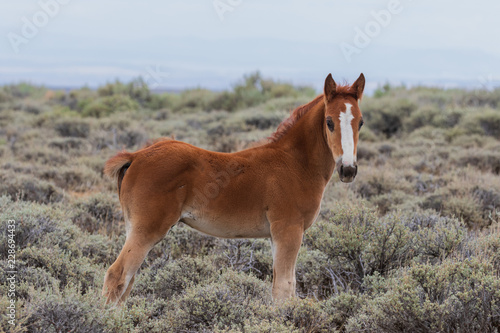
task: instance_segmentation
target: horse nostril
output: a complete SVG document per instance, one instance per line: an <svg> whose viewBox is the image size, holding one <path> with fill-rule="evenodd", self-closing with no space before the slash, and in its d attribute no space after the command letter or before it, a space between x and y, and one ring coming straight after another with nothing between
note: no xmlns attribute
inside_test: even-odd
<svg viewBox="0 0 500 333"><path fill-rule="evenodd" d="M344 173L344 169L343 165L341 165L340 170L340 175L342 175L343 177Z"/></svg>

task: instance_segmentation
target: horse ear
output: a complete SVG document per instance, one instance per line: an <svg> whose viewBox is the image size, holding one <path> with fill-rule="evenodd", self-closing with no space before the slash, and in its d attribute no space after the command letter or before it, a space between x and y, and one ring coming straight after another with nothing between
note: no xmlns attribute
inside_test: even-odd
<svg viewBox="0 0 500 333"><path fill-rule="evenodd" d="M326 77L325 81L324 90L324 95L327 101L331 101L333 98L336 92L336 84L332 77L331 73Z"/></svg>
<svg viewBox="0 0 500 333"><path fill-rule="evenodd" d="M365 85L365 78L362 72L359 77L351 86L353 91L355 92L356 96L356 97L359 101L362 97Z"/></svg>

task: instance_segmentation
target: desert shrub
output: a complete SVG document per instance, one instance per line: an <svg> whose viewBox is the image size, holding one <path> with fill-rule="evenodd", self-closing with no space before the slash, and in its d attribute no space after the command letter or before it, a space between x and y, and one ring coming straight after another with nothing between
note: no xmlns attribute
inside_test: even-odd
<svg viewBox="0 0 500 333"><path fill-rule="evenodd" d="M53 219L49 219L51 214L50 209L34 204L23 202L15 202L8 196L4 195L0 197L0 215L2 221L13 220L17 222L22 221L22 224L16 224L16 246L20 249L33 244L39 244L46 234L56 231L59 227ZM4 232L0 233L0 252L5 259L7 252L7 227Z"/></svg>
<svg viewBox="0 0 500 333"><path fill-rule="evenodd" d="M0 200L0 217L4 220L12 219L16 221L16 245L20 249L31 247L34 249L39 248L53 248L58 247L60 250L73 258L76 258L82 255L82 246L91 241L84 237L85 235L68 219L69 213L57 208L35 203L22 201L15 201L3 195ZM0 240L5 235L0 234ZM7 249L0 247L3 252ZM8 244L6 241L1 244Z"/></svg>
<svg viewBox="0 0 500 333"><path fill-rule="evenodd" d="M456 126L460 121L465 112L460 110L444 110L440 109L433 105L424 107L413 112L409 118L404 120L405 129L410 132L422 127L429 126L443 128L450 128Z"/></svg>
<svg viewBox="0 0 500 333"><path fill-rule="evenodd" d="M58 166L66 164L68 158L65 154L60 151L49 149L51 148L41 147L36 148L34 147L27 147L19 151L18 159L24 162L28 162L35 165L54 166Z"/></svg>
<svg viewBox="0 0 500 333"><path fill-rule="evenodd" d="M162 242L154 248L162 248L161 254L156 253L153 251L152 255L161 256L165 252L169 254L170 258L175 259L186 255L191 256L196 256L207 255L215 246L219 240L214 237L205 235L181 223L178 223L171 228Z"/></svg>
<svg viewBox="0 0 500 333"><path fill-rule="evenodd" d="M410 132L418 128L431 125L434 125L434 121L442 111L436 108L430 108L429 107L425 108L419 109L412 113L408 120L405 123L406 130Z"/></svg>
<svg viewBox="0 0 500 333"><path fill-rule="evenodd" d="M73 152L79 152L83 151L88 150L88 143L85 139L70 137L65 138L56 138L49 141L48 147L52 148L56 148L66 153Z"/></svg>
<svg viewBox="0 0 500 333"><path fill-rule="evenodd" d="M228 328L236 326L242 326L248 314L248 306L243 295L233 293L228 287L220 284L213 283L208 285L202 286L188 290L182 297L178 299L178 307L175 313L175 319L171 319L173 331L185 330L190 331L199 331Z"/></svg>
<svg viewBox="0 0 500 333"><path fill-rule="evenodd" d="M255 106L263 103L273 98L292 97L296 98L300 95L304 95L310 97L314 97L314 90L309 87L296 87L290 84L278 82L268 79L264 79L258 71L244 76L243 80L237 83L230 92L224 92L215 97L210 104L209 109L232 111L239 109Z"/></svg>
<svg viewBox="0 0 500 333"><path fill-rule="evenodd" d="M126 148L130 148L136 146L144 144L147 141L148 137L146 133L144 131L140 130L136 130L130 129L131 130L120 131L117 136L116 141L116 142L119 146L123 144Z"/></svg>
<svg viewBox="0 0 500 333"><path fill-rule="evenodd" d="M59 282L57 278L53 276L44 268L28 266L23 260L16 260L15 267L17 273L16 278L16 295L17 299L28 299L32 290L53 292L59 290ZM0 286L3 295L7 295L9 291L7 283ZM0 274L2 281L7 281L6 278L10 275L3 270ZM4 267L7 267L7 261L3 261Z"/></svg>
<svg viewBox="0 0 500 333"><path fill-rule="evenodd" d="M103 175L103 167L106 161L110 156L110 154L105 154L107 155L90 155L80 156L74 159L75 163L76 164L80 165L84 165L93 170L96 174ZM115 184L111 182L108 183L113 185L112 190L115 191L116 189ZM107 183L104 181L103 179L103 183Z"/></svg>
<svg viewBox="0 0 500 333"><path fill-rule="evenodd" d="M82 257L76 258L69 252L64 251L56 245L50 248L44 247L28 247L21 250L18 254L18 258L26 263L26 265L35 268L40 268L44 269L55 278L59 281L60 287L62 290L69 284L76 285L83 294L102 280L100 275L97 271L96 266L92 265L88 259Z"/></svg>
<svg viewBox="0 0 500 333"><path fill-rule="evenodd" d="M148 295L165 299L169 299L176 295L183 293L188 287L192 287L199 284L205 284L217 280L220 274L210 261L197 258L184 257L173 260L168 260L164 256L155 260L150 267L141 274L134 288L133 294Z"/></svg>
<svg viewBox="0 0 500 333"><path fill-rule="evenodd" d="M100 234L95 234L91 235L87 235L82 239L78 243L79 248L82 256L89 259L92 264L108 267L116 260L125 242L126 235L124 234L117 236L108 237Z"/></svg>
<svg viewBox="0 0 500 333"><path fill-rule="evenodd" d="M352 289L357 290L362 286L364 277L377 272L384 275L393 269L403 266L412 258L411 245L411 237L408 227L400 223L400 215L389 215L377 221L374 211L364 207L358 208L352 207L336 207L332 212L332 218L328 221L319 221L305 234L304 243L308 248L315 249L325 254L328 258L328 263L324 269L329 271L330 279L329 284L341 286L340 291Z"/></svg>
<svg viewBox="0 0 500 333"><path fill-rule="evenodd" d="M99 232L106 235L120 235L124 230L123 224L121 222L123 217L117 200L116 195L110 195L106 193L98 193L83 199L78 200L75 204L75 213L72 219L74 223L84 230L90 233L95 233Z"/></svg>
<svg viewBox="0 0 500 333"><path fill-rule="evenodd" d="M498 138L500 135L497 127L500 121L500 113L498 110L481 108L465 114L463 118L459 124L460 127L464 129L467 134L476 134L493 136L494 138Z"/></svg>
<svg viewBox="0 0 500 333"><path fill-rule="evenodd" d="M250 318L245 321L244 325L242 330L238 329L231 330L231 329L219 331L219 332L230 333L238 333L242 331L249 333L299 333L304 331L298 329L291 324L284 323L280 321L277 321L272 318L267 320L263 320L260 318Z"/></svg>
<svg viewBox="0 0 500 333"><path fill-rule="evenodd" d="M378 210L379 214L384 215L393 210L400 208L406 204L410 206L413 198L412 195L400 190L393 190L393 191L372 197L370 200L370 202L376 205Z"/></svg>
<svg viewBox="0 0 500 333"><path fill-rule="evenodd" d="M455 196L451 195L444 199L441 213L446 216L452 216L462 220L469 228L474 229L481 228L489 225L490 221L483 219L483 215L479 204L472 196L468 195L460 196Z"/></svg>
<svg viewBox="0 0 500 333"><path fill-rule="evenodd" d="M62 332L88 333L104 331L105 326L105 322L101 312L97 310L91 301L83 299L77 295L46 294L41 297L36 297L33 302L29 305L26 326L30 328L30 332L55 332L53 333Z"/></svg>
<svg viewBox="0 0 500 333"><path fill-rule="evenodd" d="M358 161L367 160L367 161L372 159L378 156L378 152L373 148L369 146L363 145L359 145L357 148L357 157Z"/></svg>
<svg viewBox="0 0 500 333"><path fill-rule="evenodd" d="M472 189L472 194L479 204L480 203L483 220L488 221L492 214L494 215L497 211L500 211L500 190L492 188L493 189L487 189L477 186ZM490 221L494 222L495 220Z"/></svg>
<svg viewBox="0 0 500 333"><path fill-rule="evenodd" d="M359 133L359 140L361 143L366 142L375 142L379 140L378 136L367 126L364 126L362 130Z"/></svg>
<svg viewBox="0 0 500 333"><path fill-rule="evenodd" d="M445 216L452 216L461 220L471 229L483 228L496 221L495 215L500 204L500 193L492 183L486 187L474 184L479 181L471 179L463 179L454 175L445 181L446 185L439 188L425 196L419 203L419 206L424 209L432 209Z"/></svg>
<svg viewBox="0 0 500 333"><path fill-rule="evenodd" d="M137 110L139 107L138 103L127 95L112 95L98 98L84 107L81 112L83 116L88 117L102 118L103 117L108 116L115 112L124 111Z"/></svg>
<svg viewBox="0 0 500 333"><path fill-rule="evenodd" d="M4 85L1 90L6 94L11 96L14 98L39 97L44 96L42 95L46 92L46 88L42 86L36 86L25 82L21 82L21 83L9 85Z"/></svg>
<svg viewBox="0 0 500 333"><path fill-rule="evenodd" d="M475 150L473 151L468 151L459 155L454 159L456 164L459 166L470 166L477 169L481 171L488 171L498 175L500 172L500 152Z"/></svg>
<svg viewBox="0 0 500 333"><path fill-rule="evenodd" d="M500 103L500 99L499 88L491 91L484 89L483 90L479 90L460 92L458 102L462 105L469 108L485 107L496 108Z"/></svg>
<svg viewBox="0 0 500 333"><path fill-rule="evenodd" d="M420 195L428 193L433 193L437 190L447 185L447 180L441 177L437 177L431 174L421 173L414 179L414 188L416 193Z"/></svg>
<svg viewBox="0 0 500 333"><path fill-rule="evenodd" d="M486 262L490 262L493 266L497 273L500 274L500 239L498 230L489 230L479 237L469 237L467 245L462 247L462 253L467 257L471 255L480 259Z"/></svg>
<svg viewBox="0 0 500 333"><path fill-rule="evenodd" d="M320 299L326 298L330 295L338 293L347 287L344 285L337 285L336 273L333 266L329 264L329 260L328 256L319 250L309 249L302 247L299 252L296 265L296 284L297 292L300 297L314 297Z"/></svg>
<svg viewBox="0 0 500 333"><path fill-rule="evenodd" d="M172 108L174 112L190 112L203 110L204 111L209 111L214 108L213 101L217 98L217 94L209 90L205 89L197 88L199 89L192 89L181 92L176 100L173 100Z"/></svg>
<svg viewBox="0 0 500 333"><path fill-rule="evenodd" d="M278 310L277 310L279 318L287 324L298 329L302 332L309 332L314 333L325 332L331 332L335 329L336 325L332 323L328 315L324 310L321 303L311 299L306 299L292 298L281 304Z"/></svg>
<svg viewBox="0 0 500 333"><path fill-rule="evenodd" d="M373 197L391 192L396 186L395 181L387 176L385 173L377 173L375 174L365 174L359 175L356 181L353 185L353 190L359 194L363 198L370 199Z"/></svg>
<svg viewBox="0 0 500 333"><path fill-rule="evenodd" d="M222 268L230 267L231 269L242 272L249 273L261 279L265 279L272 275L272 257L269 242L270 241L258 239L236 239L232 240L222 240L218 241L216 246L212 252L218 256L214 258L214 263L217 267Z"/></svg>
<svg viewBox="0 0 500 333"><path fill-rule="evenodd" d="M63 167L58 169L54 168L47 169L40 172L39 177L42 179L51 181L58 187L66 190L70 190L78 192L84 192L90 190L97 184L101 182L101 177L92 170L84 166L79 166L75 167Z"/></svg>
<svg viewBox="0 0 500 333"><path fill-rule="evenodd" d="M158 111L154 113L153 119L157 121L163 121L167 120L170 116L171 114L169 109L168 109L157 107Z"/></svg>
<svg viewBox="0 0 500 333"><path fill-rule="evenodd" d="M466 148L482 148L486 146L490 142L492 138L485 137L484 135L474 134L468 134L466 135L464 130L459 128L454 128L458 131L456 133L450 132L452 133L447 133L447 141L451 142L454 145Z"/></svg>
<svg viewBox="0 0 500 333"><path fill-rule="evenodd" d="M13 98L9 94L2 90L0 90L0 103L4 103L12 101Z"/></svg>
<svg viewBox="0 0 500 333"><path fill-rule="evenodd" d="M41 203L49 203L58 202L64 199L64 195L59 188L54 185L53 183L42 180L26 175L13 175L9 172L4 173L0 173L1 184L0 185L0 195L7 195L14 199L19 199L25 201L31 201Z"/></svg>
<svg viewBox="0 0 500 333"><path fill-rule="evenodd" d="M388 102L387 101L368 104L364 106L363 112L363 116L366 120L367 127L374 132L383 134L388 138L395 135L403 130L403 120L411 114L417 108L416 104L405 99L397 99L399 100Z"/></svg>
<svg viewBox="0 0 500 333"><path fill-rule="evenodd" d="M269 292L262 281L252 278L245 274L235 274L228 271L229 277L221 277L222 282L213 282L205 285L201 285L188 289L176 299L176 307L174 311L167 313L166 319L172 323L171 331L177 331L181 330L190 331L204 331L229 329L233 328L242 329L247 318L255 311L257 306L263 302L258 299L265 299ZM247 283L242 283L242 279ZM231 281L231 285L226 283Z"/></svg>
<svg viewBox="0 0 500 333"><path fill-rule="evenodd" d="M447 258L460 248L467 233L464 225L459 220L447 217L442 217L432 212L419 212L408 216L404 216L401 222L409 227L414 237L414 250L420 262L432 262L441 261Z"/></svg>
<svg viewBox="0 0 500 333"><path fill-rule="evenodd" d="M280 117L275 114L270 114L268 115L255 115L251 117L246 118L245 120L245 124L251 128L259 129L260 130L277 127L281 122L282 121L282 117Z"/></svg>
<svg viewBox="0 0 500 333"><path fill-rule="evenodd" d="M13 109L17 111L17 110L25 112L29 114L36 115L40 114L43 110L44 109L41 103L37 103L33 101L25 101L17 103L13 107Z"/></svg>
<svg viewBox="0 0 500 333"><path fill-rule="evenodd" d="M370 300L360 313L349 320L346 331L352 332L361 330L391 332L411 331L416 332L495 332L500 326L500 280L491 272L492 266L488 263L476 259L460 261L447 260L440 265L418 264L406 270L402 270L397 276L387 281L388 292Z"/></svg>
<svg viewBox="0 0 500 333"><path fill-rule="evenodd" d="M125 84L117 80L113 83L108 83L97 90L98 95L102 97L106 97L120 95L124 95L129 97L137 102L141 105L145 105L151 102L152 96L146 82L141 78L136 78L130 82Z"/></svg>
<svg viewBox="0 0 500 333"><path fill-rule="evenodd" d="M323 302L322 306L323 310L329 317L329 322L330 332L336 330L342 332L350 318L355 316L366 302L367 298L366 294L359 295L351 292L343 293L335 295Z"/></svg>
<svg viewBox="0 0 500 333"><path fill-rule="evenodd" d="M57 133L61 136L65 137L88 138L90 131L90 125L87 121L78 119L62 119L64 120L57 121L54 127Z"/></svg>
<svg viewBox="0 0 500 333"><path fill-rule="evenodd" d="M500 111L491 109L476 115L477 122L478 120L479 125L486 135L488 135L498 139L500 136Z"/></svg>
<svg viewBox="0 0 500 333"><path fill-rule="evenodd" d="M86 106L90 104L95 100L97 96L96 92L88 87L82 87L82 88L71 90L67 95L62 104L68 106L71 110L75 110L81 112Z"/></svg>

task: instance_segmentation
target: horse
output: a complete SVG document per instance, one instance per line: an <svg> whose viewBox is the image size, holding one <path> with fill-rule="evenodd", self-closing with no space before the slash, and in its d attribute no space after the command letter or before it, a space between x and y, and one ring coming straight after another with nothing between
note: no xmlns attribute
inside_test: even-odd
<svg viewBox="0 0 500 333"><path fill-rule="evenodd" d="M352 182L358 171L356 154L359 135L363 120L358 104L363 94L365 79L363 74L351 85L337 85L330 73L325 80L323 93L307 104L299 107L292 112L289 118L283 121L264 144L233 153L224 153L208 151L180 141L170 140L161 141L132 153L124 151L109 159L105 164L104 173L115 180L126 226L126 241L117 259L106 272L102 293L109 303L119 304L125 301L130 293L137 271L148 253L178 221L206 234L223 238L271 238L273 263L272 300L282 300L295 295L295 265L304 232L312 225L319 213L324 190L336 169L342 182Z"/></svg>

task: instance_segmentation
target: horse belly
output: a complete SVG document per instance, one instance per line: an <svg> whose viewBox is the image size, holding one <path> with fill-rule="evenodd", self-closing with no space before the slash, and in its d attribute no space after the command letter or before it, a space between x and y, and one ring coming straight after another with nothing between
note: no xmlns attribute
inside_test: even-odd
<svg viewBox="0 0 500 333"><path fill-rule="evenodd" d="M197 230L208 235L224 238L265 238L270 237L270 228L269 223L265 217L265 214L253 213L255 214L239 214L235 215L229 214L223 214L211 212L205 212L190 210L182 213L180 221Z"/></svg>

